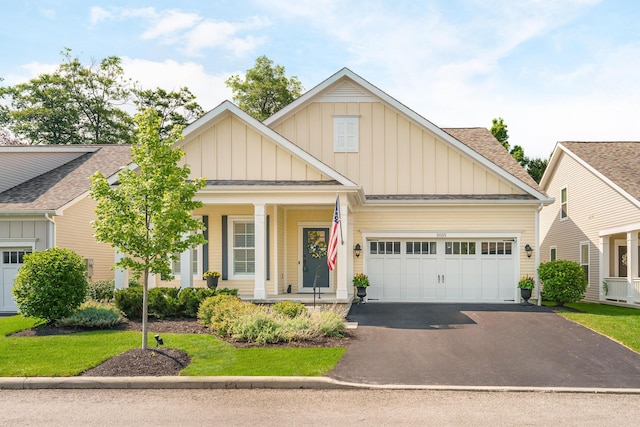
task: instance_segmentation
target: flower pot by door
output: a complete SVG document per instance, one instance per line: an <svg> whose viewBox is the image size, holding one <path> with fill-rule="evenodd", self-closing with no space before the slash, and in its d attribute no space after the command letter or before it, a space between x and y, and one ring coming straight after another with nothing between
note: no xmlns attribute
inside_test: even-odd
<svg viewBox="0 0 640 427"><path fill-rule="evenodd" d="M366 287L357 286L357 295L360 299L360 303L365 303L364 297L365 299L366 295Z"/></svg>
<svg viewBox="0 0 640 427"><path fill-rule="evenodd" d="M521 296L524 301L522 304L523 305L532 305L528 300L531 298L532 294L532 290L530 289L521 289Z"/></svg>
<svg viewBox="0 0 640 427"><path fill-rule="evenodd" d="M208 288L215 289L217 288L219 276L211 276L206 278Z"/></svg>

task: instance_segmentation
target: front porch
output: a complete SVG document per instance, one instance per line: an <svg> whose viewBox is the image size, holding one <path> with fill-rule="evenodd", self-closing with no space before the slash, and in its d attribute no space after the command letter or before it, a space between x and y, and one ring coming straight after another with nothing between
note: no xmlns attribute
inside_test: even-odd
<svg viewBox="0 0 640 427"><path fill-rule="evenodd" d="M640 230L640 226L636 225L625 228L601 231L600 236L600 272L599 301L635 306L640 305L640 249L638 245Z"/></svg>

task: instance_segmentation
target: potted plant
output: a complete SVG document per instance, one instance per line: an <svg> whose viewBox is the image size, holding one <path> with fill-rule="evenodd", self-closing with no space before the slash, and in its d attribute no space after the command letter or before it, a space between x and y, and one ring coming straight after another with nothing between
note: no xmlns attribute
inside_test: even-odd
<svg viewBox="0 0 640 427"><path fill-rule="evenodd" d="M216 289L217 287L218 282L219 278L221 275L219 272L215 271L208 271L203 274L203 278L207 281L207 287L209 288Z"/></svg>
<svg viewBox="0 0 640 427"><path fill-rule="evenodd" d="M365 303L364 299L366 296L366 289L370 284L367 275L361 273L357 273L353 278L353 283L355 287L356 285L357 291L357 295L360 299L360 303Z"/></svg>
<svg viewBox="0 0 640 427"><path fill-rule="evenodd" d="M518 287L521 291L521 296L524 301L521 305L530 305L532 304L528 301L531 297L533 288L535 288L535 281L532 276L526 275L521 277L518 283Z"/></svg>

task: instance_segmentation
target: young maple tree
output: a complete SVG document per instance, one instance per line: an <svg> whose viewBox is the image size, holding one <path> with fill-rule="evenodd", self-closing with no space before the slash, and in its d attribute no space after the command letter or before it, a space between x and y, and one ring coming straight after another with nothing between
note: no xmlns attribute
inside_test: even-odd
<svg viewBox="0 0 640 427"><path fill-rule="evenodd" d="M174 254L183 252L205 242L201 232L204 227L202 222L192 216L192 211L203 204L193 199L196 192L205 186L204 179L189 180L189 165L179 166L178 161L184 156L184 152L173 144L180 138L181 128L176 126L168 138L162 138L160 132L161 119L155 110L149 109L135 117L138 128L136 135L137 143L131 147L132 163L133 167L124 169L118 173L117 182L112 186L100 172L93 175L90 194L98 203L96 210L97 219L92 223L97 241L108 243L125 256L114 267L128 269L141 274L143 281L142 349L147 349L148 291L149 272L171 276L170 259Z"/></svg>

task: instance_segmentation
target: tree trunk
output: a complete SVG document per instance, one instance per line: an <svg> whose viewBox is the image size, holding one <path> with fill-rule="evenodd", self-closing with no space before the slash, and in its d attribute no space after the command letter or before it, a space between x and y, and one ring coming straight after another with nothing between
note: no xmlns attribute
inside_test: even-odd
<svg viewBox="0 0 640 427"><path fill-rule="evenodd" d="M147 349L147 331L148 327L147 323L148 317L148 285L149 267L147 266L144 271L143 286L143 301L142 324L142 349Z"/></svg>

